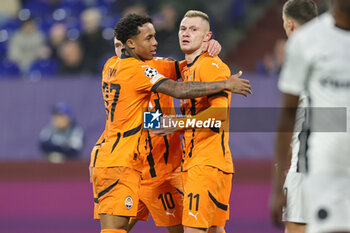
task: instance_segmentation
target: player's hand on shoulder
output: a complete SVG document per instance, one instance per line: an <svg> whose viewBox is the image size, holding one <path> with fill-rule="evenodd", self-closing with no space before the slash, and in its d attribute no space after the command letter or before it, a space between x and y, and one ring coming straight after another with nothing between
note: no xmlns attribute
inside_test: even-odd
<svg viewBox="0 0 350 233"><path fill-rule="evenodd" d="M232 93L244 95L246 97L249 95L247 94L252 94L251 87L249 80L244 79L240 78L242 74L242 71L239 71L239 72L235 74L230 76L230 77L226 82L227 86L226 86L228 91L232 92Z"/></svg>
<svg viewBox="0 0 350 233"><path fill-rule="evenodd" d="M164 60L169 61L177 61L173 58L171 57L167 57L165 58L164 59Z"/></svg>
<svg viewBox="0 0 350 233"><path fill-rule="evenodd" d="M222 47L220 43L216 40L214 39L209 40L206 44L206 47L204 49L204 53L206 50L209 54L209 55L213 57L218 56L221 51Z"/></svg>

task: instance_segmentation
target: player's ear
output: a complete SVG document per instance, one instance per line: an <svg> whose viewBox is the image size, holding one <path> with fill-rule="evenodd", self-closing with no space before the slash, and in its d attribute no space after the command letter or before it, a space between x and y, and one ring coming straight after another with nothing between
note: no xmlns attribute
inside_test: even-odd
<svg viewBox="0 0 350 233"><path fill-rule="evenodd" d="M126 46L132 49L136 48L135 47L135 43L133 39L128 39L126 42Z"/></svg>
<svg viewBox="0 0 350 233"><path fill-rule="evenodd" d="M211 38L212 36L212 32L210 31L208 32L207 32L204 38L204 42L208 42Z"/></svg>
<svg viewBox="0 0 350 233"><path fill-rule="evenodd" d="M292 20L288 20L288 26L290 31L293 32L295 29L295 22Z"/></svg>

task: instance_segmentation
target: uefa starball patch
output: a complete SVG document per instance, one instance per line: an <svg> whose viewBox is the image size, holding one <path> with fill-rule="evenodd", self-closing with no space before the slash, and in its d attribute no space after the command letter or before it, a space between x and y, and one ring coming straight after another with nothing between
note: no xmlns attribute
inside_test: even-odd
<svg viewBox="0 0 350 233"><path fill-rule="evenodd" d="M152 78L156 76L157 74L158 76L158 71L155 69L151 67L149 67L145 70L145 74L148 78Z"/></svg>

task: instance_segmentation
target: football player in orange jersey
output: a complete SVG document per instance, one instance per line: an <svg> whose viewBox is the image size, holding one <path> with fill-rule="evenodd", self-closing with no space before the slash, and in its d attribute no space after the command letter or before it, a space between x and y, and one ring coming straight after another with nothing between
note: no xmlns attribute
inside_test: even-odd
<svg viewBox="0 0 350 233"><path fill-rule="evenodd" d="M230 93L225 91L214 94L196 98L188 98L188 100L183 100L181 106L183 112L187 117L173 120L176 126L153 131L158 134L162 135L178 129L185 129L184 140L184 162L182 168L184 191L183 218L182 222L185 233L202 233L206 232L215 233L221 233L225 232L224 227L229 215L229 200L231 189L232 178L234 171L230 149L228 144L229 136L228 130L229 120ZM226 64L222 62L220 58L216 57L211 57L202 50L203 45L203 41L207 41L211 36L209 18L204 12L190 10L186 13L180 25L179 34L179 39L181 48L185 55L187 66L182 70L184 82L194 81L203 82L223 80L227 80L230 76L230 71ZM216 127L212 127L208 129L200 129L197 124L193 125L185 123L183 127L179 127L181 122L195 121L200 122L206 121L209 119L215 119L215 121L221 123Z"/></svg>
<svg viewBox="0 0 350 233"><path fill-rule="evenodd" d="M138 193L140 184L142 165L139 153L139 144L142 131L142 109L146 108L150 98L151 92L158 92L178 98L191 98L213 94L225 90L246 96L251 92L249 80L240 79L241 73L234 75L229 80L206 83L191 82L185 83L178 83L165 77L154 68L149 66L145 61L152 60L156 53L157 43L151 17L130 14L119 21L115 29L116 37L126 46L121 58L114 57L108 60L104 67L102 81L102 88L107 116L106 125L104 132L100 139L101 143L93 149L90 166L93 167L92 180L97 213L100 218L102 233L125 233L131 216L136 216L139 197Z"/></svg>
<svg viewBox="0 0 350 233"><path fill-rule="evenodd" d="M184 138L184 152L183 177L184 191L183 222L185 233L197 233L201 232L220 233L224 232L225 223L229 215L229 210L228 206L231 189L232 178L234 171L231 154L228 142L229 138L228 126L229 118L229 111L231 95L229 92L223 91L218 93L197 98L188 98L188 100L182 101L182 108L186 114L197 120L206 120L211 118L222 122L222 126L214 129L202 130L195 127L185 131ZM185 83L189 81L209 82L211 81L226 80L230 77L231 73L226 64L222 62L219 57L211 57L206 53L202 53L203 41L208 40L211 36L209 18L205 13L198 11L188 11L181 22L179 30L179 38L180 46L185 55L187 65L182 71Z"/></svg>

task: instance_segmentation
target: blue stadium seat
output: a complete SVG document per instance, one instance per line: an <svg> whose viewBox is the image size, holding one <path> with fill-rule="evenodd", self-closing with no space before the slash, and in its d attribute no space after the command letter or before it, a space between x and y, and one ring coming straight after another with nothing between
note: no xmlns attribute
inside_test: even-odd
<svg viewBox="0 0 350 233"><path fill-rule="evenodd" d="M48 1L40 0L33 0L29 1L25 1L22 7L24 9L29 9L31 14L31 17L41 17L44 15L50 14L54 6L49 4Z"/></svg>
<svg viewBox="0 0 350 233"><path fill-rule="evenodd" d="M19 69L17 65L14 63L5 58L0 63L0 78L13 77L17 77L17 78L21 77L21 74Z"/></svg>
<svg viewBox="0 0 350 233"><path fill-rule="evenodd" d="M243 20L245 16L246 12L246 8L247 2L244 0L234 0L232 5L231 8L229 19L230 18L232 22L238 21L236 22Z"/></svg>
<svg viewBox="0 0 350 233"><path fill-rule="evenodd" d="M0 60L1 62L3 58L4 60L7 56L7 49L8 45L7 41L2 41L4 42L0 42Z"/></svg>
<svg viewBox="0 0 350 233"><path fill-rule="evenodd" d="M49 59L45 60L39 60L34 63L31 67L29 71L29 75L32 73L40 73L41 77L44 78L49 77L55 75L57 75L58 69L58 62L53 59Z"/></svg>
<svg viewBox="0 0 350 233"><path fill-rule="evenodd" d="M76 0L64 0L66 1L61 1L58 7L58 8L62 8L62 9L66 10L67 14L67 16L75 15L79 15L86 7L83 2L84 1Z"/></svg>
<svg viewBox="0 0 350 233"><path fill-rule="evenodd" d="M1 27L1 29L5 29L6 30L10 33L14 32L15 31L20 28L21 24L21 22L19 20L15 19L13 20L9 20L4 23Z"/></svg>

